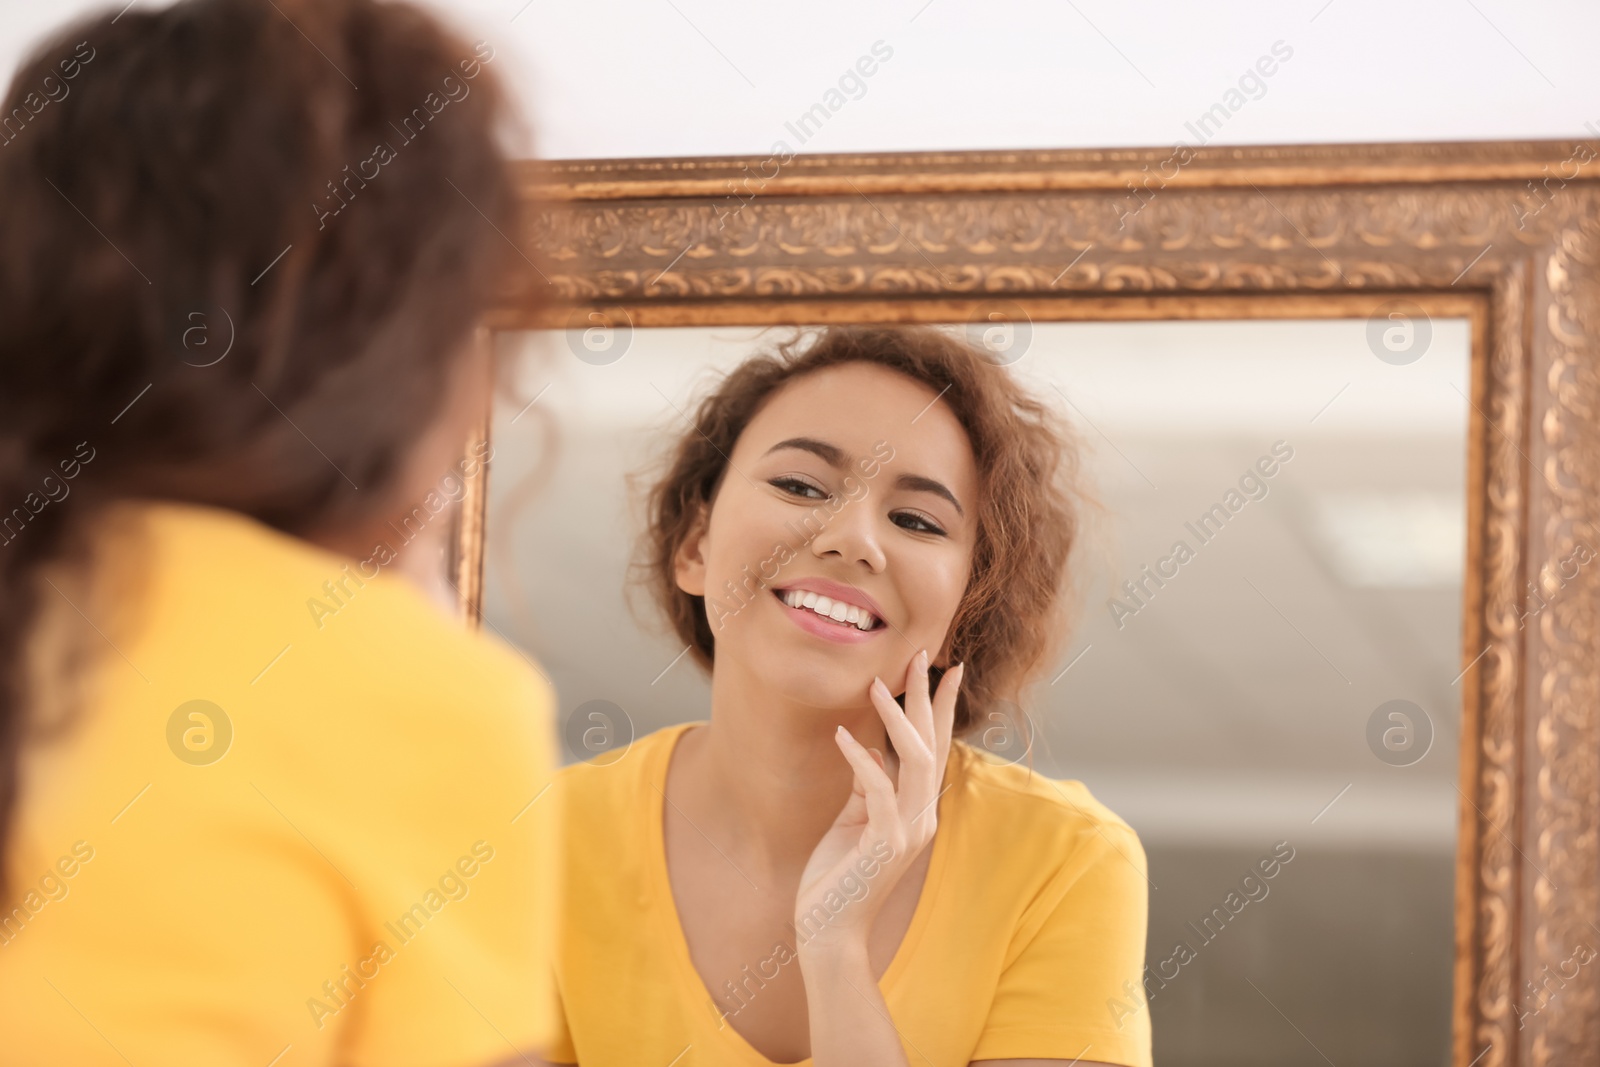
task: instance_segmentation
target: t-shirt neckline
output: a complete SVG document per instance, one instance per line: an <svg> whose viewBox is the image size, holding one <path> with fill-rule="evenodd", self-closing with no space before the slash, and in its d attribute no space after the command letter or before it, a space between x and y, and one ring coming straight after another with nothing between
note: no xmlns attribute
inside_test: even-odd
<svg viewBox="0 0 1600 1067"><path fill-rule="evenodd" d="M645 775L654 795L642 807L646 820L642 830L652 905L663 912L662 927L681 979L687 983L691 998L714 1019L721 1021L722 1012L693 963L668 875L664 843L665 779L676 744L690 728L710 724L701 720L677 724L661 731L665 736L648 758ZM938 802L938 826L934 836L929 867L910 924L878 984L887 1001L930 922L943 879L953 827L943 796L949 789L951 771L948 766ZM729 1023L717 1029L752 1067L811 1067L814 1058L782 1063L768 1059Z"/></svg>

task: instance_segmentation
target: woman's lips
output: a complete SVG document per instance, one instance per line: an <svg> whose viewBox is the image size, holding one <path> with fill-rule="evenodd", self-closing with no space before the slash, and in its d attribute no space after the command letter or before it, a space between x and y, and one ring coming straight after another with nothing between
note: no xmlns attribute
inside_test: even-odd
<svg viewBox="0 0 1600 1067"><path fill-rule="evenodd" d="M796 625L817 637L840 643L859 643L870 640L887 629L886 624L864 631L852 624L836 622L809 609L791 607L783 602L779 593L775 590L773 594L780 609L785 612Z"/></svg>

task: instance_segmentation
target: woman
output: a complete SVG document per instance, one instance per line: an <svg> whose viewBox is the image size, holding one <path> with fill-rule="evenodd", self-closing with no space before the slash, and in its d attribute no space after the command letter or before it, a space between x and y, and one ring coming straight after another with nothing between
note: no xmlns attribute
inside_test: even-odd
<svg viewBox="0 0 1600 1067"><path fill-rule="evenodd" d="M522 658L443 613L412 580L484 456L461 451L488 398L489 360L469 342L487 293L508 264L516 201L496 135L506 111L492 72L493 49L456 39L417 8L362 0L187 0L165 10L106 10L37 47L9 87L0 164L0 734L0 806L5 884L0 920L0 1039L6 1064L478 1065L518 1061L549 1038L554 1007L548 972L553 805L533 802L550 780L549 688Z"/></svg>
<svg viewBox="0 0 1600 1067"><path fill-rule="evenodd" d="M951 739L994 725L1000 701L1017 697L1061 649L1067 556L1076 532L1071 439L1049 411L958 339L929 328L834 329L742 364L703 401L651 494L643 574L679 639L711 675L710 721L663 729L606 762L573 765L557 775L566 821L565 907L556 966L566 1029L547 1057L592 1067L626 1063L871 1065L1074 1062L1149 1065L1150 1023L1140 995L1147 905L1146 860L1135 833L1077 782L1049 780Z"/></svg>

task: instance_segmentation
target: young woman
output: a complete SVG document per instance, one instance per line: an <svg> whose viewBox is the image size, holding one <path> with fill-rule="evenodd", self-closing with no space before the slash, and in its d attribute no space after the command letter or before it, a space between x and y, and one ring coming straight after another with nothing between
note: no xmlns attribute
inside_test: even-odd
<svg viewBox="0 0 1600 1067"><path fill-rule="evenodd" d="M478 1065L516 1061L549 1039L555 1007L549 971L553 806L535 799L550 781L549 688L523 659L444 614L408 576L485 457L461 452L487 397L489 361L468 343L484 300L508 262L516 199L497 140L505 113L488 46L457 40L417 8L368 0L187 0L167 9L111 8L42 43L14 76L0 119L0 772L0 1057L9 1065Z"/></svg>
<svg viewBox="0 0 1600 1067"><path fill-rule="evenodd" d="M594 1067L622 1064L842 1064L1099 1063L1149 1067L1151 1030L1141 996L1147 903L1146 860L1135 833L1076 781L1053 781L951 739L998 725L992 715L1051 664L1063 638L1065 565L1076 531L1075 454L1065 429L1007 375L954 337L929 328L832 329L741 365L704 399L654 488L642 555L646 578L677 635L711 676L710 720L659 730L610 760L567 767L556 778L566 817L564 907L557 969L566 1029L547 1057Z"/></svg>

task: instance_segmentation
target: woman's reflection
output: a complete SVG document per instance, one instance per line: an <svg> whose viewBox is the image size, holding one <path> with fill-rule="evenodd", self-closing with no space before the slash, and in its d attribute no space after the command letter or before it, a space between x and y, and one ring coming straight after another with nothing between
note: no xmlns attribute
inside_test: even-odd
<svg viewBox="0 0 1600 1067"><path fill-rule="evenodd" d="M1067 426L979 352L933 328L854 328L810 334L741 364L701 401L651 489L639 560L642 581L711 682L709 718L656 731L610 762L572 765L558 776L566 826L565 917L557 967L567 1029L550 1058L592 1067L625 1063L936 1063L1049 1061L1149 1065L1150 1023L1140 997L1147 910L1146 856L1134 831L1076 781L1052 781L960 741L992 724L1052 662L1064 639L1066 562L1078 528L1077 450Z"/></svg>

